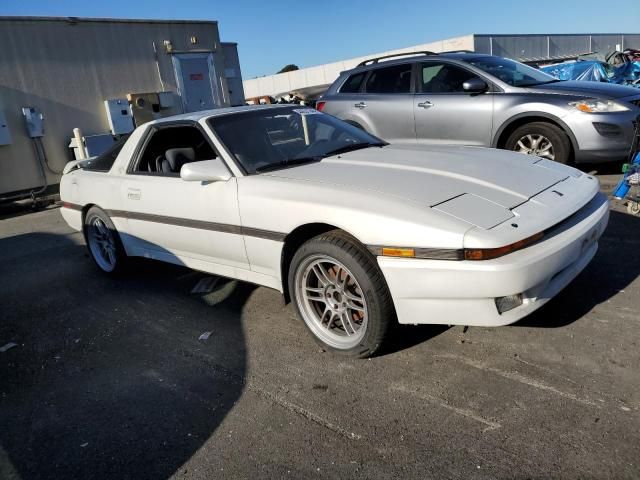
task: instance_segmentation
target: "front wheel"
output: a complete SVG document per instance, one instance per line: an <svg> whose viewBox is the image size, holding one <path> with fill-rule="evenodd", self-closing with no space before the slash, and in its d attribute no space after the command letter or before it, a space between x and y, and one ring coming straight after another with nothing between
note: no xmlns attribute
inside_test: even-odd
<svg viewBox="0 0 640 480"><path fill-rule="evenodd" d="M313 238L302 245L293 257L289 271L289 287L297 312L314 338L323 348L341 354L363 358L373 355L382 345L391 325L395 320L395 313L388 288L375 259L369 251L353 238L340 231L331 231Z"/></svg>
<svg viewBox="0 0 640 480"><path fill-rule="evenodd" d="M534 122L520 126L514 130L508 138L505 144L505 149L512 150L521 153L534 155L561 163L566 164L570 161L571 144L568 137L563 130L552 124L544 122Z"/></svg>
<svg viewBox="0 0 640 480"><path fill-rule="evenodd" d="M121 243L117 230L108 216L104 211L97 207L91 207L85 216L84 225L84 233L87 246L92 258L98 267L105 273L114 274L119 273L124 269L127 258L124 248Z"/></svg>

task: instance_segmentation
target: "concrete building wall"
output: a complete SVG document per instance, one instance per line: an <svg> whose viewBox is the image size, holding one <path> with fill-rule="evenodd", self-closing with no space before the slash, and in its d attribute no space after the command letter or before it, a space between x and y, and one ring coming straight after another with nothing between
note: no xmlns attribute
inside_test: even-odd
<svg viewBox="0 0 640 480"><path fill-rule="evenodd" d="M21 108L27 106L38 108L44 115L45 134L42 140L49 164L58 173L71 157L68 145L74 127L80 127L85 135L109 133L109 127L103 101L112 98L126 98L127 93L167 91L177 92L176 80L171 58L162 43L169 39L175 51L214 51L214 68L225 92L228 88L224 77L225 66L216 22L195 22L30 18L0 17L0 110L5 114L12 141L11 145L0 146L0 198L6 193L35 188L42 184L33 142L27 135ZM167 114L180 113L182 109L180 98L175 98L175 108L162 112ZM47 172L48 183L53 184L59 182L59 174ZM157 57L152 46L155 41Z"/></svg>
<svg viewBox="0 0 640 480"><path fill-rule="evenodd" d="M237 47L237 43L227 42L222 42L222 47L224 54L225 77L228 85L229 102L231 106L237 106L244 105L244 98L245 100L241 71Z"/></svg>
<svg viewBox="0 0 640 480"><path fill-rule="evenodd" d="M465 49L471 50L474 48L473 35L459 37L428 43L405 48L370 54L362 57L352 58L337 62L305 68L295 71L261 77L244 81L245 98L267 95L274 96L284 94L303 88L314 86L331 84L342 71L353 68L359 63L369 58L398 53L408 53L425 50L438 52L443 51Z"/></svg>

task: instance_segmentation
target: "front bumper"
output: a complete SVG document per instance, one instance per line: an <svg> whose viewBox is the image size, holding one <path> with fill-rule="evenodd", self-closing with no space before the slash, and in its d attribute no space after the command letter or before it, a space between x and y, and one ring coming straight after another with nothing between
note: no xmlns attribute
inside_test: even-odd
<svg viewBox="0 0 640 480"><path fill-rule="evenodd" d="M634 124L638 119L640 112L638 108L632 107L632 111L624 112L589 114L576 111L563 118L575 138L575 161L579 163L592 163L625 160L628 156L634 134Z"/></svg>
<svg viewBox="0 0 640 480"><path fill-rule="evenodd" d="M583 270L597 252L599 238L608 224L609 206L606 196L599 193L585 207L559 225L542 241L527 248L493 260L481 261L461 261L406 259L386 257L378 257L378 262L388 284L395 306L399 322L405 324L437 324L481 326L499 326L513 323L540 307L557 294ZM522 293L523 301L522 305L499 315L494 298Z"/></svg>

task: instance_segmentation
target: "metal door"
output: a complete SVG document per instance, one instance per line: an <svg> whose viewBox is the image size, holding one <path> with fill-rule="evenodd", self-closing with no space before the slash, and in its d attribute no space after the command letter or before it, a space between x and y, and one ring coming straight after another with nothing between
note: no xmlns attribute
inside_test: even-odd
<svg viewBox="0 0 640 480"><path fill-rule="evenodd" d="M445 144L456 144L486 146L491 146L493 115L493 94L489 92L483 93L468 93L462 90L462 83L468 79L477 76L472 72L455 65L444 62L431 61L422 63L418 71L418 92L414 98L415 128L418 143Z"/></svg>
<svg viewBox="0 0 640 480"><path fill-rule="evenodd" d="M411 63L373 69L368 75L361 93L357 94L357 99L353 101L352 112L352 118L361 125L369 132L385 140L392 142L415 142L415 129L413 107L413 96L411 81L413 67Z"/></svg>
<svg viewBox="0 0 640 480"><path fill-rule="evenodd" d="M178 88L178 92L182 100L184 112L194 112L216 108L221 106L221 102L217 82L217 77L214 66L213 53L184 53L182 54L173 54L172 59Z"/></svg>

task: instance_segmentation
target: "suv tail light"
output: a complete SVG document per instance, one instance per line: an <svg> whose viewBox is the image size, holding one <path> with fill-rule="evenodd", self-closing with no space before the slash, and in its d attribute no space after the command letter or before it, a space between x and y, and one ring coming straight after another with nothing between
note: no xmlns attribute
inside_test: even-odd
<svg viewBox="0 0 640 480"><path fill-rule="evenodd" d="M322 112L326 102L324 101L317 101L316 104L316 109L321 112Z"/></svg>

